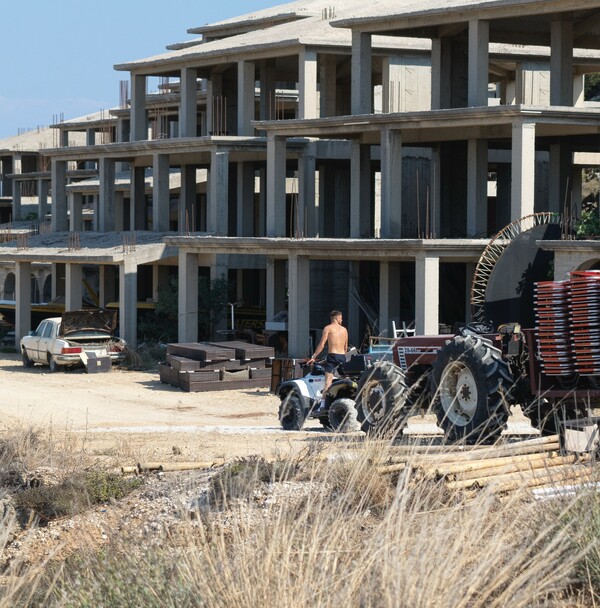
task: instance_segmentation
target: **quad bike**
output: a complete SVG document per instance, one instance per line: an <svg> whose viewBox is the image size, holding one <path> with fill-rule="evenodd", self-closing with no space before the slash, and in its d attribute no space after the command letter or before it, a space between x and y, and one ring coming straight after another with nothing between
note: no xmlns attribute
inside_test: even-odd
<svg viewBox="0 0 600 608"><path fill-rule="evenodd" d="M277 394L281 400L279 411L279 419L283 430L301 430L307 418L317 419L326 428L338 432L351 432L359 429L355 404L358 386L357 380L371 365L371 357L367 355L352 355L350 360L338 367L337 374L325 397L325 408L319 409L322 397L322 392L325 382L325 373L322 361L309 366L303 366L308 372L303 377L286 381L278 385Z"/></svg>

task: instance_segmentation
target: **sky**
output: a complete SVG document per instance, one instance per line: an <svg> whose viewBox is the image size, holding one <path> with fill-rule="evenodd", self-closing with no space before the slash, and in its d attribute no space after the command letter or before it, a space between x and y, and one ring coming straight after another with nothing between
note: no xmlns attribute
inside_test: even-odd
<svg viewBox="0 0 600 608"><path fill-rule="evenodd" d="M74 118L119 106L119 81L129 79L129 73L113 70L114 65L163 53L167 44L190 40L196 37L187 33L188 29L284 3L287 0L227 0L221 3L213 0L102 0L98 2L83 0L2 0L0 48L0 139L10 137L22 131L50 125L56 117Z"/></svg>

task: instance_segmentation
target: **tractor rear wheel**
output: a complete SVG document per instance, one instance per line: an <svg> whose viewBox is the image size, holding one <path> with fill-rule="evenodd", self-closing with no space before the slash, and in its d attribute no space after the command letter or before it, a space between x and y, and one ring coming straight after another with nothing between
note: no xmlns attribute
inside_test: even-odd
<svg viewBox="0 0 600 608"><path fill-rule="evenodd" d="M367 433L378 432L398 432L402 429L408 414L406 410L408 389L405 380L404 374L399 367L388 361L379 361L371 368L364 372L359 381L356 400L357 418L362 430Z"/></svg>
<svg viewBox="0 0 600 608"><path fill-rule="evenodd" d="M469 444L495 441L506 426L507 419L510 413L512 378L508 365L502 358L502 353L487 340L474 336L469 335L454 337L439 353L432 367L431 382L432 404L440 427L444 430L447 441L463 441Z"/></svg>
<svg viewBox="0 0 600 608"><path fill-rule="evenodd" d="M306 414L302 398L296 391L291 391L281 402L279 410L279 418L281 426L283 430L300 430L305 422Z"/></svg>

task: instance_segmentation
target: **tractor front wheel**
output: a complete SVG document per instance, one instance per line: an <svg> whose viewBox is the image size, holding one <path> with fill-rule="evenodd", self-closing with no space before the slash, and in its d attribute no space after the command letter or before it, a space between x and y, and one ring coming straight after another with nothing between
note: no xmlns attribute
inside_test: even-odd
<svg viewBox="0 0 600 608"><path fill-rule="evenodd" d="M364 372L359 381L356 400L357 418L363 431L367 433L377 432L400 431L408 414L405 410L407 403L407 390L404 374L399 367L388 361L379 361L371 368Z"/></svg>
<svg viewBox="0 0 600 608"><path fill-rule="evenodd" d="M510 410L512 378L508 365L502 358L502 353L487 340L468 335L454 337L439 353L432 367L431 381L432 403L440 427L444 430L447 441L463 441L469 444L495 441L505 427Z"/></svg>

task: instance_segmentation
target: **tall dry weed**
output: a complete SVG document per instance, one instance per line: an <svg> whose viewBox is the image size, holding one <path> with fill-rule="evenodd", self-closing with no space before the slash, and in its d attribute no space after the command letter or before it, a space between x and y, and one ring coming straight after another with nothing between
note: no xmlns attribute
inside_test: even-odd
<svg viewBox="0 0 600 608"><path fill-rule="evenodd" d="M242 498L224 502L216 509L207 498L200 509L200 520L191 521L150 549L117 536L111 549L79 557L65 564L57 580L46 584L49 606L196 606L210 608L273 606L284 608L327 607L495 608L559 605L561 596L569 594L578 575L577 567L590 544L576 527L565 527L563 515L571 510L571 503L562 505L559 515L547 518L548 506L518 497L502 502L488 491L466 499L461 495L449 493L440 482L417 480L406 470L393 483L375 472L373 463L383 458L367 445L342 461L307 460L301 475L277 475L278 480L267 485L257 476ZM570 596L563 606L585 606L585 600ZM577 536L582 542L575 547L573 540Z"/></svg>

